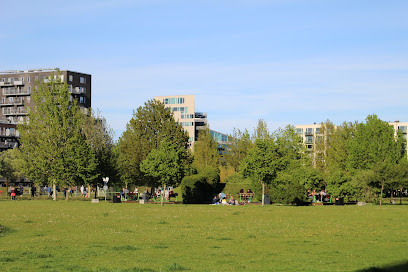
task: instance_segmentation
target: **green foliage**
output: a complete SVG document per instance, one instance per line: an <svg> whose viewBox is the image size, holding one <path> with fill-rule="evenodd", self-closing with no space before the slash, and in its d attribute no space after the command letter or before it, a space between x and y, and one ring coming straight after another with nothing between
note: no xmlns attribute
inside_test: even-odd
<svg viewBox="0 0 408 272"><path fill-rule="evenodd" d="M13 182L17 180L21 177L23 176L24 162L19 149L9 149L0 153L0 175L4 178L6 183L6 187L8 187L8 183L9 181Z"/></svg>
<svg viewBox="0 0 408 272"><path fill-rule="evenodd" d="M83 132L82 127L84 121L84 117L75 99L70 103L70 95L67 85L62 83L51 74L49 81L40 85L38 88L33 90L32 97L33 101L36 106L35 110L29 111L29 123L18 126L21 136L21 151L26 167L26 174L30 179L40 183L49 184L54 183L62 187L83 183L87 184L94 180L97 175L96 171L97 165L95 155L90 146L86 141L86 137Z"/></svg>
<svg viewBox="0 0 408 272"><path fill-rule="evenodd" d="M90 109L89 113L84 116L84 121L82 126L82 130L86 137L86 141L91 148L94 154L97 161L97 168L95 180L100 184L102 183L102 177L110 177L111 183L115 180L117 176L116 157L113 151L114 144L113 139L113 132L108 126L105 119L101 114L99 110L96 112Z"/></svg>
<svg viewBox="0 0 408 272"><path fill-rule="evenodd" d="M126 129L119 140L119 146L118 167L122 181L126 183L135 183L138 185L154 185L154 179L150 178L143 173L140 169L141 162L146 159L151 150L159 148L161 142L165 140L172 143L176 144L178 148L183 149L187 158L188 137L187 133L179 123L174 120L173 114L169 108L165 108L164 104L155 100L150 100L145 103L143 107L139 107L133 114L132 118L126 126Z"/></svg>
<svg viewBox="0 0 408 272"><path fill-rule="evenodd" d="M225 182L228 183L248 183L249 179L245 178L241 173L233 173L225 178Z"/></svg>
<svg viewBox="0 0 408 272"><path fill-rule="evenodd" d="M217 167L219 163L220 156L217 149L218 144L212 137L209 128L206 127L205 129L199 131L198 138L194 145L194 161L193 163L195 167L199 168L211 166L212 167Z"/></svg>
<svg viewBox="0 0 408 272"><path fill-rule="evenodd" d="M193 175L184 177L181 184L183 203L209 203L216 188L219 183L219 169L212 167L206 167L199 170L198 174Z"/></svg>
<svg viewBox="0 0 408 272"><path fill-rule="evenodd" d="M185 155L186 154L184 150L179 148L176 144L164 140L160 145L159 149L154 149L150 152L145 160L141 162L140 168L143 173L148 176L152 177L156 185L167 186L177 186L181 181L184 175L185 171L184 167Z"/></svg>
<svg viewBox="0 0 408 272"><path fill-rule="evenodd" d="M236 172L238 172L240 164L247 155L248 151L252 148L253 144L252 139L251 141L251 136L247 130L242 131L234 128L233 134L228 136L228 140L227 151L224 155L225 160L227 165L233 167Z"/></svg>

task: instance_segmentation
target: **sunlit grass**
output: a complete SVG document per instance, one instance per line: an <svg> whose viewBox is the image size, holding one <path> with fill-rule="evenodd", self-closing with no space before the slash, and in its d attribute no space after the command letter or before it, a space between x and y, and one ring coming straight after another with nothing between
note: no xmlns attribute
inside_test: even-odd
<svg viewBox="0 0 408 272"><path fill-rule="evenodd" d="M303 207L273 206L222 206L198 205L118 204L103 202L98 204L82 201L0 201L1 220L0 225L0 271L216 271L354 271L374 266L383 266L408 261L408 205L366 206L325 206Z"/></svg>

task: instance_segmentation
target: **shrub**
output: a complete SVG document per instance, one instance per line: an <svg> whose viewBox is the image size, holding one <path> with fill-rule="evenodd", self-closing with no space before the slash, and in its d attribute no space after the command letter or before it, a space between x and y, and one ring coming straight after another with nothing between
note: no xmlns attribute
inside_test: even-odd
<svg viewBox="0 0 408 272"><path fill-rule="evenodd" d="M187 203L191 204L198 203L208 203L210 202L215 189L218 184L220 180L219 175L219 169L211 167L206 167L199 170L198 174L184 177L181 183L181 187L183 199L183 203Z"/></svg>

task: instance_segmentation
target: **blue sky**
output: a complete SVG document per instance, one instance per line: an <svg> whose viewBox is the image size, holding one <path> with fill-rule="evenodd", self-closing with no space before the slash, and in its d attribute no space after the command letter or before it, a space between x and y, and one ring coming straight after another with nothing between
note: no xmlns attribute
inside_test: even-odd
<svg viewBox="0 0 408 272"><path fill-rule="evenodd" d="M385 121L407 121L408 79L408 1L290 0L260 0L176 1L149 0L27 1L12 1L0 0L0 53L0 71L6 70L57 67L92 74L92 107L100 109L118 138L122 133L134 110L148 100L160 95L191 94L196 95L196 110L207 112L211 129L230 134L234 128L253 130L259 118L266 120L271 131L289 124L308 124L329 119L337 124L347 121L363 121L368 114L376 114Z"/></svg>

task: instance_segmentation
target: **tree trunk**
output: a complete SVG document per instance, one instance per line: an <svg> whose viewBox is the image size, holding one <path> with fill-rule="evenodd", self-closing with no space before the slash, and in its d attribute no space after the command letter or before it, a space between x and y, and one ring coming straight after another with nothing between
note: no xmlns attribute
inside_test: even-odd
<svg viewBox="0 0 408 272"><path fill-rule="evenodd" d="M55 181L53 184L53 200L56 201L57 199L57 195Z"/></svg>
<svg viewBox="0 0 408 272"><path fill-rule="evenodd" d="M381 186L381 190L380 201L380 205L382 205L383 192L384 186L384 180Z"/></svg>
<svg viewBox="0 0 408 272"><path fill-rule="evenodd" d="M403 188L400 188L400 195L399 193L400 197L400 205L402 205L402 192Z"/></svg>
<svg viewBox="0 0 408 272"><path fill-rule="evenodd" d="M87 192L88 198L90 198L91 194L91 188L89 184L88 187L88 194Z"/></svg>
<svg viewBox="0 0 408 272"><path fill-rule="evenodd" d="M69 190L67 190L65 191L66 197L66 201L70 200L69 199Z"/></svg>
<svg viewBox="0 0 408 272"><path fill-rule="evenodd" d="M165 205L164 204L164 200L163 193L165 192L166 184L164 184L163 191L161 193L161 206Z"/></svg>

